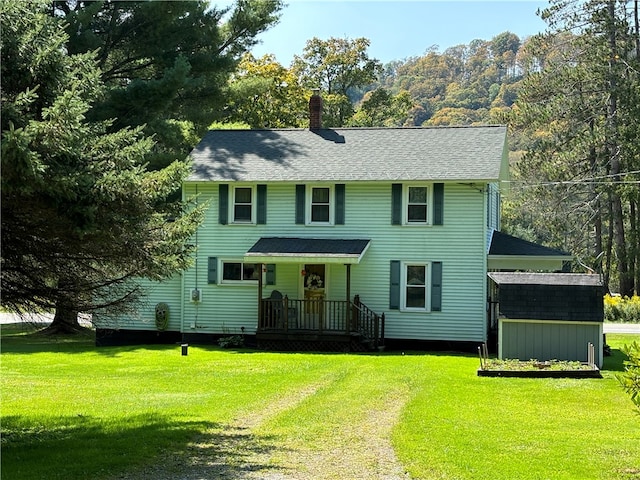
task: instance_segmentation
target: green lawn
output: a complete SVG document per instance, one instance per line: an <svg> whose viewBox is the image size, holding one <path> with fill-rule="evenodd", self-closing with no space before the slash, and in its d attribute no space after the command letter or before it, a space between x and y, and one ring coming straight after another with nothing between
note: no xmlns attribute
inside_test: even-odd
<svg viewBox="0 0 640 480"><path fill-rule="evenodd" d="M374 355L323 354L287 354L222 350L213 346L190 346L188 356L180 355L180 346L94 347L90 337L69 341L44 339L36 335L18 335L6 326L2 332L1 378L2 450L2 480L117 478L120 473L143 468L160 457L184 450L192 441L208 432L223 431L237 419L273 407L273 412L255 431L272 448L272 462L285 461L286 453L303 445L312 448L334 441L336 429L350 428L353 434L339 437L348 444L335 447L349 449L348 441L357 441L357 431L379 408L380 402L398 401L405 405L391 434L395 453L413 479L640 479L640 416L615 379L624 359L618 348L638 335L607 335L614 356L607 357L602 379L532 379L476 377L479 360L475 355L412 352ZM283 400L297 397L301 400L284 409Z"/></svg>

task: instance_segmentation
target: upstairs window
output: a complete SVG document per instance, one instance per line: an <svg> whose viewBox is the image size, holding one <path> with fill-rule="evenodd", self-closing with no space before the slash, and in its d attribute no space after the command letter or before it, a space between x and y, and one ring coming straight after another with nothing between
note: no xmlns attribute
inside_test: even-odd
<svg viewBox="0 0 640 480"><path fill-rule="evenodd" d="M251 187L233 187L232 219L233 223L254 223L254 189Z"/></svg>
<svg viewBox="0 0 640 480"><path fill-rule="evenodd" d="M405 191L406 205L406 218L405 222L408 224L428 224L428 188L425 186L408 186Z"/></svg>
<svg viewBox="0 0 640 480"><path fill-rule="evenodd" d="M331 222L331 188L327 187L311 187L310 204L310 223L324 223L326 224Z"/></svg>
<svg viewBox="0 0 640 480"><path fill-rule="evenodd" d="M395 183L391 185L391 225L443 225L444 213L444 183L414 184L407 184Z"/></svg>
<svg viewBox="0 0 640 480"><path fill-rule="evenodd" d="M309 186L302 184L297 184L295 190L295 223L301 225L345 225L345 184L341 184L317 186Z"/></svg>
<svg viewBox="0 0 640 480"><path fill-rule="evenodd" d="M244 225L266 224L267 218L267 185L261 184L253 186L232 186L223 183L219 185L219 198L218 222L223 225L231 224Z"/></svg>

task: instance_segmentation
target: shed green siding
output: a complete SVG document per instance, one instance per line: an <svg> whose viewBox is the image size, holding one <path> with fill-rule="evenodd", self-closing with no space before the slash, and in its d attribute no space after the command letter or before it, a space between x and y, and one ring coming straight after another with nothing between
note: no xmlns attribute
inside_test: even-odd
<svg viewBox="0 0 640 480"><path fill-rule="evenodd" d="M499 357L503 359L516 359L525 360L536 359L540 361L554 360L565 360L586 362L588 355L588 343L595 345L596 365L601 366L603 361L601 357L603 337L602 323L580 322L563 322L546 320L534 321L515 321L500 319Z"/></svg>

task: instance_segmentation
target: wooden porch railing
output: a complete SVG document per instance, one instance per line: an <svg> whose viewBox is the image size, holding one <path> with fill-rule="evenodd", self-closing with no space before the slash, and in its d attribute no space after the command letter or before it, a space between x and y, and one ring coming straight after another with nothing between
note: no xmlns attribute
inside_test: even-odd
<svg viewBox="0 0 640 480"><path fill-rule="evenodd" d="M290 299L286 296L281 299L264 298L261 305L258 326L258 331L303 332L358 334L375 348L383 344L384 338L384 314L379 315L364 305L356 294L353 302L317 299Z"/></svg>
<svg viewBox="0 0 640 480"><path fill-rule="evenodd" d="M384 338L385 316L383 312L380 316L362 303L357 294L354 299L352 310L352 326L353 330L361 334L364 339L369 342L374 349L384 344Z"/></svg>

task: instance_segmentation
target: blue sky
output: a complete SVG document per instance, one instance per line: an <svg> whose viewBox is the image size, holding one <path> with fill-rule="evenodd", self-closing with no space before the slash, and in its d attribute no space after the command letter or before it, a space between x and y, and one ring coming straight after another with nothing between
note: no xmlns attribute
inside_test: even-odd
<svg viewBox="0 0 640 480"><path fill-rule="evenodd" d="M409 57L423 55L429 47L436 45L441 52L454 45L467 44L475 39L488 40L505 31L513 32L522 38L545 30L545 24L536 14L536 10L547 6L549 2L538 0L473 0L424 0L402 1L367 0L289 0L278 25L257 37L262 42L252 50L255 57L269 53L274 54L279 63L288 68L294 55L301 55L307 40L316 37L325 40L331 37L350 38L366 37L372 42L368 52L370 57L376 58L384 63ZM218 6L229 5L229 0L211 1Z"/></svg>

